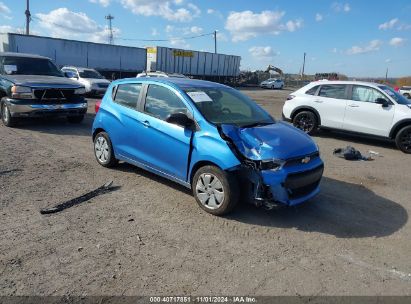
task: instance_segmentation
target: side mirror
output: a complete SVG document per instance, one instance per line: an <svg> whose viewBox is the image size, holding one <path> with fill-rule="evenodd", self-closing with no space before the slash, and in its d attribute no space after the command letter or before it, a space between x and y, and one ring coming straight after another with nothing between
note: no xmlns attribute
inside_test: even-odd
<svg viewBox="0 0 411 304"><path fill-rule="evenodd" d="M168 123L175 124L181 126L185 128L188 128L193 126L194 122L192 119L187 116L187 114L180 112L176 112L178 113L173 113L168 116L166 120Z"/></svg>
<svg viewBox="0 0 411 304"><path fill-rule="evenodd" d="M386 99L382 98L377 98L376 101L376 103L382 105L382 107L389 107L390 104L389 103Z"/></svg>

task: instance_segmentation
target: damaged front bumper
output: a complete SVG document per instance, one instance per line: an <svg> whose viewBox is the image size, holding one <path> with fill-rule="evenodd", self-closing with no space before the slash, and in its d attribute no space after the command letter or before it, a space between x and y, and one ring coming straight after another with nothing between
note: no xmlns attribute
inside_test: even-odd
<svg viewBox="0 0 411 304"><path fill-rule="evenodd" d="M318 148L312 139L300 131L285 123L276 123L265 127L255 128L241 128L230 125L221 125L220 133L242 164L240 173L243 189L248 189L247 197L258 206L273 207L277 205L285 205L292 206L300 204L312 198L319 193L319 186L323 174L324 166L319 154Z"/></svg>
<svg viewBox="0 0 411 304"><path fill-rule="evenodd" d="M310 163L303 166L299 165L294 166L285 164L281 169L275 170L260 170L245 165L242 172L243 182L247 183L252 185L250 190L251 200L258 206L264 206L270 208L280 205L294 206L302 203L312 198L318 194L321 179L323 174L324 166L319 156L310 161Z"/></svg>

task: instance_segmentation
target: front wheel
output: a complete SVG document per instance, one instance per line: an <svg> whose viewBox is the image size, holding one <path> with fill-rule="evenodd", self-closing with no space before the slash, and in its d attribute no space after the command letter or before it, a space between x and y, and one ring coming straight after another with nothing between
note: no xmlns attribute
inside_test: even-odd
<svg viewBox="0 0 411 304"><path fill-rule="evenodd" d="M411 125L410 125L403 128L397 133L395 141L398 148L403 152L409 154L411 154Z"/></svg>
<svg viewBox="0 0 411 304"><path fill-rule="evenodd" d="M317 130L318 126L318 120L316 116L313 112L309 111L302 111L295 115L293 119L293 125L308 134L312 135Z"/></svg>
<svg viewBox="0 0 411 304"><path fill-rule="evenodd" d="M16 118L12 117L8 108L7 104L4 101L1 106L1 119L4 125L8 127L14 127L16 123Z"/></svg>
<svg viewBox="0 0 411 304"><path fill-rule="evenodd" d="M198 169L193 178L192 185L193 194L197 202L202 209L211 214L219 216L227 214L232 211L239 201L239 191L238 182L232 174L224 171L215 166L205 166Z"/></svg>
<svg viewBox="0 0 411 304"><path fill-rule="evenodd" d="M115 166L118 162L118 161L115 157L111 141L107 133L105 132L100 132L95 136L94 143L94 152L97 162L104 167L111 167Z"/></svg>

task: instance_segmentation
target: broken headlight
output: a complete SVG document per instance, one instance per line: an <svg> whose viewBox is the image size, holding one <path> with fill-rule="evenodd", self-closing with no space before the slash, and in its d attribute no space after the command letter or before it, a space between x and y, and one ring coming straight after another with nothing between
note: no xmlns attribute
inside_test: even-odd
<svg viewBox="0 0 411 304"><path fill-rule="evenodd" d="M278 160L274 159L275 160L267 160L261 161L260 165L260 169L263 170L270 170L275 171L280 170L284 163L282 160Z"/></svg>

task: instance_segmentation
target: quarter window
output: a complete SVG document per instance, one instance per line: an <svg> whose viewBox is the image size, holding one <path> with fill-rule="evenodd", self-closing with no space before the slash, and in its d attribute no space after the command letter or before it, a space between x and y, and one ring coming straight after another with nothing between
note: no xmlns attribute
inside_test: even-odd
<svg viewBox="0 0 411 304"><path fill-rule="evenodd" d="M346 85L322 85L319 94L319 96L330 98L339 99L345 99L346 97Z"/></svg>
<svg viewBox="0 0 411 304"><path fill-rule="evenodd" d="M310 95L316 95L317 91L319 87L320 86L315 86L307 91L306 92L305 94Z"/></svg>
<svg viewBox="0 0 411 304"><path fill-rule="evenodd" d="M353 86L352 99L356 101L367 102L375 103L378 98L387 99L384 95L375 89L370 87L360 86Z"/></svg>
<svg viewBox="0 0 411 304"><path fill-rule="evenodd" d="M132 108L136 108L142 85L134 83L135 84L122 84L118 85L114 100L117 103L124 106Z"/></svg>
<svg viewBox="0 0 411 304"><path fill-rule="evenodd" d="M170 114L180 112L187 113L187 108L177 95L173 92L167 88L162 86L156 85L149 85L146 98L145 107L145 112L146 112L160 119L165 120Z"/></svg>

